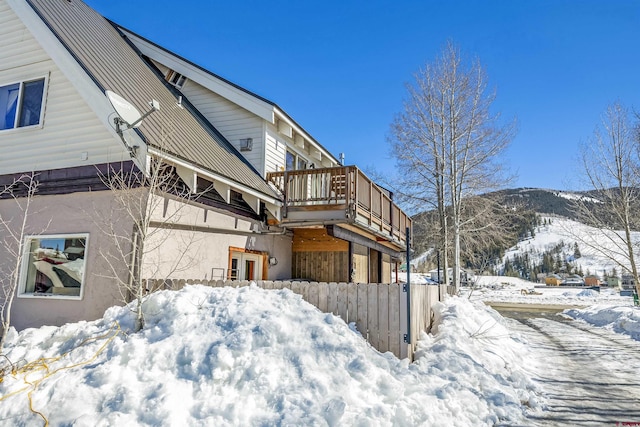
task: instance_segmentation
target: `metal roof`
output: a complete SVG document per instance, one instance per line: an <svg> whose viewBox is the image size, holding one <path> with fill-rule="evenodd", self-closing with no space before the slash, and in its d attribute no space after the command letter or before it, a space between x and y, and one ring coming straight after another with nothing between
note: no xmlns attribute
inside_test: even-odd
<svg viewBox="0 0 640 427"><path fill-rule="evenodd" d="M339 162L337 158L325 147L316 140L298 123L283 109L279 105L274 102L255 93L201 66L183 57L127 28L120 25L115 22L108 20L113 26L142 40L174 57L178 60L198 69L211 77L253 97L269 105L276 110L290 121L310 138L312 143L316 145L330 155L333 160Z"/></svg>
<svg viewBox="0 0 640 427"><path fill-rule="evenodd" d="M148 144L239 184L239 188L248 187L272 198L277 197L274 192L260 175L244 158L211 124L188 105L182 108L177 105L177 98L161 75L147 64L136 49L110 22L79 0L56 1L46 0L26 0L71 54L86 71L102 91L110 90L122 96L143 112L148 110L148 102L152 99L159 101L161 109L147 117L139 128Z"/></svg>

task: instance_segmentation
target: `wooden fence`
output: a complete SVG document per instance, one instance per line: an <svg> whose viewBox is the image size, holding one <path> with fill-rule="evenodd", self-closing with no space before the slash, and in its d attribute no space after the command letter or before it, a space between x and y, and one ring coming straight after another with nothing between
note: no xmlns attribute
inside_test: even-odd
<svg viewBox="0 0 640 427"><path fill-rule="evenodd" d="M407 296L403 289L403 284L328 283L324 282L286 281L260 281L256 284L263 289L289 289L323 312L330 313L340 317L347 323L355 323L358 330L367 341L380 352L390 351L399 358L413 358L413 352L421 332L430 330L432 319L432 305L443 298L447 291L446 287L433 285L411 285L411 334L409 343L404 342L407 331ZM199 284L215 287L223 287L227 286L240 287L249 285L250 281L196 280L147 280L146 285L150 291L162 289L179 289L188 284Z"/></svg>

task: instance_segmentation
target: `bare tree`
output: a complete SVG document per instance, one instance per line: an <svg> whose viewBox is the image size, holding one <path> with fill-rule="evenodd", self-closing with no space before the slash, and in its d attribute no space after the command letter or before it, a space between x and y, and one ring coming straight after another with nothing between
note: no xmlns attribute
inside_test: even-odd
<svg viewBox="0 0 640 427"><path fill-rule="evenodd" d="M472 222L466 215L465 203L471 197L498 188L506 183L498 157L507 147L514 135L515 123L500 124L500 117L491 113L490 108L496 95L488 92L485 72L477 60L467 64L456 47L450 41L445 47L440 57L414 75L415 81L407 86L408 98L405 102L403 110L395 119L391 128L391 140L392 152L402 176L394 187L404 201L419 209L432 206L438 210L440 230L440 250L444 255L449 253L449 226L451 226L453 281L457 291L460 282L461 237L466 226ZM447 271L446 256L443 270Z"/></svg>
<svg viewBox="0 0 640 427"><path fill-rule="evenodd" d="M0 352L4 347L7 335L11 325L11 312L14 299L18 290L20 275L26 247L25 239L28 229L28 220L32 212L32 203L38 188L38 182L34 173L22 175L0 189L0 199L12 199L15 203L15 215L0 211L0 230L4 231L5 237L0 243L3 253L8 264L0 263L0 277L1 297L0 314L2 325L0 341Z"/></svg>
<svg viewBox="0 0 640 427"><path fill-rule="evenodd" d="M200 195L210 190L210 185L200 191L189 187L179 178L175 167L158 158L152 158L145 174L133 166L128 170L110 168L107 173L100 173L100 177L113 196L114 204L108 213L98 213L96 222L103 232L112 242L115 249L104 249L99 252L108 269L107 277L117 282L123 302L136 301L135 307L136 319L135 329L140 330L144 325L143 304L145 295L157 289L150 288L143 279L154 278L164 281L176 273L188 269L193 261L189 257L190 247L195 241L195 232L190 232L190 237L179 239L175 235L171 226L180 223L182 211L190 202L198 199ZM171 239L181 246L175 258L159 260L153 257ZM133 223L133 231L126 226Z"/></svg>
<svg viewBox="0 0 640 427"><path fill-rule="evenodd" d="M586 235L568 230L571 235L582 245L620 266L622 270L631 274L635 282L636 290L640 292L640 285L636 255L637 249L632 237L632 231L640 229L640 139L638 135L638 126L633 126L630 112L618 102L608 107L588 144L581 146L581 176L591 190L588 195L574 202L579 221L600 230L595 234Z"/></svg>
<svg viewBox="0 0 640 427"><path fill-rule="evenodd" d="M487 270L501 254L501 249L512 245L517 234L516 230L518 223L523 221L523 209L514 205L506 205L502 203L500 198L494 198L486 195L481 197L472 197L465 201L464 224L463 231L460 236L461 242L461 258L481 273Z"/></svg>

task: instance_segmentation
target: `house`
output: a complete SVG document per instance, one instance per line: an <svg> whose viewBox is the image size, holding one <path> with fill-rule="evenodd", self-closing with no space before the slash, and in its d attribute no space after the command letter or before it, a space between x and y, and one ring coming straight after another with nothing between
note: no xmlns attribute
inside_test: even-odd
<svg viewBox="0 0 640 427"><path fill-rule="evenodd" d="M388 282L402 252L410 242L405 232L412 220L393 202L393 194L372 182L356 166L344 166L277 105L200 67L107 20L80 1L0 0L0 148L0 190L26 174L33 174L38 184L31 215L27 217L20 281L12 312L12 324L20 328L99 318L107 307L123 301L114 277L124 282L142 278L271 279L301 278L328 281ZM141 182L125 191L112 191L104 178L112 176L143 176ZM121 101L147 114L135 127L117 118L122 115L115 105ZM19 204L6 194L0 200L0 217L8 221L20 218ZM146 204L132 215L119 208L123 194ZM173 185L151 189L148 176L158 164L161 176ZM0 271L10 271L15 259L0 258ZM138 224L146 222L149 233L140 234ZM7 236L7 230L0 228L0 242ZM124 255L123 262L108 262Z"/></svg>
<svg viewBox="0 0 640 427"><path fill-rule="evenodd" d="M568 276L564 281L563 281L561 285L566 286L584 286L585 282L582 277L576 274Z"/></svg>
<svg viewBox="0 0 640 427"><path fill-rule="evenodd" d="M292 237L291 278L320 281L390 283L392 270L396 269L406 247L406 228L411 229L411 220L393 201L393 193L377 185L355 166L345 166L281 108L276 104L237 85L193 63L122 27L117 28L128 38L183 98L188 100L251 164L258 172L276 188L283 203L280 215L269 219L266 226L288 230Z"/></svg>
<svg viewBox="0 0 640 427"><path fill-rule="evenodd" d="M474 272L462 269L460 269L461 281L461 285L465 286L473 284L476 278ZM429 271L429 275L431 280L437 283L442 283L444 280L444 270L433 269ZM447 268L447 274L450 280L453 276L454 272L454 268Z"/></svg>
<svg viewBox="0 0 640 427"><path fill-rule="evenodd" d="M400 264L399 269L400 272L407 272L407 264L406 262L402 262L404 263ZM413 262L410 262L409 264L411 267L411 271L409 271L413 273L417 272L417 263Z"/></svg>
<svg viewBox="0 0 640 427"><path fill-rule="evenodd" d="M564 279L560 276L556 274L551 274L546 277L545 281L545 285L550 286L559 286L563 283Z"/></svg>
<svg viewBox="0 0 640 427"><path fill-rule="evenodd" d="M632 274L622 274L620 285L621 289L626 290L631 290L635 289L635 281Z"/></svg>
<svg viewBox="0 0 640 427"><path fill-rule="evenodd" d="M584 278L584 284L587 286L600 286L602 283L599 278L598 276L593 275L589 275Z"/></svg>
<svg viewBox="0 0 640 427"><path fill-rule="evenodd" d="M619 288L621 286L621 282L619 277L613 277L615 276L611 277L607 277L606 280L606 285L610 287L615 287Z"/></svg>

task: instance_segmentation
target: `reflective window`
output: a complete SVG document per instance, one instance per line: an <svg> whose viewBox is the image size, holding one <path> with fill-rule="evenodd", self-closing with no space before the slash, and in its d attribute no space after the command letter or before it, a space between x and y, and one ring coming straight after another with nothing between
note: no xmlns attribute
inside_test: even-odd
<svg viewBox="0 0 640 427"><path fill-rule="evenodd" d="M44 79L23 83L23 90L22 103L20 111L19 126L20 127L36 125L40 123L40 117L42 109L42 105L44 86Z"/></svg>
<svg viewBox="0 0 640 427"><path fill-rule="evenodd" d="M295 168L295 154L289 151L287 151L286 154L286 170L294 170Z"/></svg>
<svg viewBox="0 0 640 427"><path fill-rule="evenodd" d="M19 91L20 85L18 84L14 84L12 85L4 86L0 87L0 130L11 129L15 127Z"/></svg>
<svg viewBox="0 0 640 427"><path fill-rule="evenodd" d="M85 275L86 261L85 263L87 241L88 235L33 236L26 239L25 244L26 252L23 266L22 295L43 296L49 296L54 295L61 296L80 297Z"/></svg>
<svg viewBox="0 0 640 427"><path fill-rule="evenodd" d="M36 80L23 82L0 86L0 130L12 129L19 127L26 127L40 124L42 112L45 82L44 78Z"/></svg>

